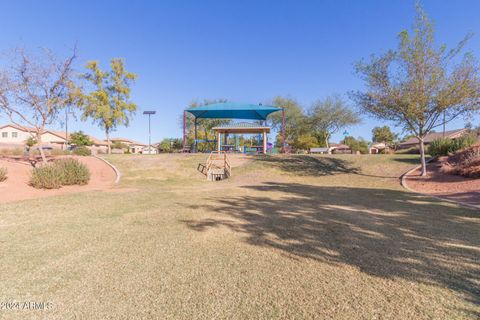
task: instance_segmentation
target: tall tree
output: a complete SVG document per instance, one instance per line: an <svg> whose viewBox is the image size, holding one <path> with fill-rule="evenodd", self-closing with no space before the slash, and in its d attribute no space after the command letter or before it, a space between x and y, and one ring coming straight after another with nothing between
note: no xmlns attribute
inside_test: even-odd
<svg viewBox="0 0 480 320"><path fill-rule="evenodd" d="M339 95L334 95L322 100L316 101L309 111L308 123L309 121L310 127L317 138L321 139L319 143L329 148L329 140L331 135L346 127L360 123L360 117L358 113L348 107L343 99Z"/></svg>
<svg viewBox="0 0 480 320"><path fill-rule="evenodd" d="M378 57L373 56L369 62L363 61L356 64L356 71L365 82L366 86L366 91L352 93L352 97L363 111L380 119L394 122L416 136L418 140L421 157L422 176L426 176L426 166L424 140L425 136L435 128L451 121L462 115L468 115L480 108L480 84L477 64L472 54L467 53L457 61L453 60L462 50L470 35L468 35L452 50L447 50L445 44L439 47L435 45L433 27L420 5L416 7L417 13L412 35L407 29L399 34L399 45L396 51L391 50Z"/></svg>
<svg viewBox="0 0 480 320"><path fill-rule="evenodd" d="M0 110L9 117L12 122L31 134L31 141L35 140L44 164L47 160L42 145L42 136L46 126L54 124L61 110L70 105L73 100L73 93L77 90L75 85L72 64L76 57L76 50L74 49L72 55L65 59L59 59L50 51L46 49L37 54L31 54L22 49L17 49L13 56L11 67L0 71Z"/></svg>
<svg viewBox="0 0 480 320"><path fill-rule="evenodd" d="M379 143L392 144L393 142L397 137L391 130L389 126L383 126L381 127L376 127L372 129L372 141L376 143Z"/></svg>
<svg viewBox="0 0 480 320"><path fill-rule="evenodd" d="M137 78L136 74L126 71L124 60L119 58L113 58L110 64L111 71L105 71L101 70L98 61L92 61L88 62L86 68L89 70L81 76L91 85L91 91L87 94L82 94L82 105L83 109L82 120L90 118L104 130L108 146L108 153L111 153L110 135L119 125L128 126L130 119L137 109L137 105L130 101L131 86Z"/></svg>
<svg viewBox="0 0 480 320"><path fill-rule="evenodd" d="M295 145L295 141L297 141L299 137L307 133L308 129L306 125L306 116L302 107L295 99L286 97L277 96L273 99L272 104L279 107L284 108L285 116L285 139L287 144L291 145ZM283 121L281 112L273 112L269 117L273 129L277 131L281 137L282 122ZM281 145L281 143L277 143L277 145Z"/></svg>

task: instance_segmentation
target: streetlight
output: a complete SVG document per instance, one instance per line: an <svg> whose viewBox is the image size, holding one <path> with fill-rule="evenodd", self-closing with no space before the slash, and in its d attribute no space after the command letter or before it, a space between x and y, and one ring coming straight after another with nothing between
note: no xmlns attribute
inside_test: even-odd
<svg viewBox="0 0 480 320"><path fill-rule="evenodd" d="M151 154L151 119L151 115L156 114L156 111L144 111L143 113L144 115L148 115L149 123L149 144L148 153Z"/></svg>

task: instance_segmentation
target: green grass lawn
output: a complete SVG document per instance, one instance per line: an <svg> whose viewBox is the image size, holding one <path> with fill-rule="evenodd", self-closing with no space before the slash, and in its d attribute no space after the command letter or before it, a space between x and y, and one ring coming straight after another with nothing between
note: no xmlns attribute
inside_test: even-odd
<svg viewBox="0 0 480 320"><path fill-rule="evenodd" d="M0 318L106 319L176 318L219 319L314 318L352 319L474 319L480 317L480 212L404 191L399 184L399 176L417 163L415 156L293 156L260 157L247 160L234 159L233 178L218 182L208 182L196 170L196 164L205 160L206 155L112 155L107 158L123 172L121 183L110 192L88 192L0 205L0 301L44 301L52 303L52 308L42 311L0 310Z"/></svg>

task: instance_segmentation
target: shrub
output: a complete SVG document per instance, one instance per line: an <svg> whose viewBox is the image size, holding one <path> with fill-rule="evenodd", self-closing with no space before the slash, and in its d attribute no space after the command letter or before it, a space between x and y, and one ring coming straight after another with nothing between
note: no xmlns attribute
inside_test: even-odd
<svg viewBox="0 0 480 320"><path fill-rule="evenodd" d="M433 140L428 149L429 154L434 157L439 156L446 156L454 153L459 150L472 146L477 140L471 135L465 135L457 139L453 140L446 138L437 139Z"/></svg>
<svg viewBox="0 0 480 320"><path fill-rule="evenodd" d="M90 173L87 167L83 164L78 161L79 160L68 158L63 159L55 160L54 164L59 174L62 185L83 185L87 184L90 178Z"/></svg>
<svg viewBox="0 0 480 320"><path fill-rule="evenodd" d="M91 150L84 146L79 146L81 147L78 147L73 150L73 154L81 156L90 156L91 154Z"/></svg>
<svg viewBox="0 0 480 320"><path fill-rule="evenodd" d="M46 164L48 165L43 165L33 169L32 174L30 181L30 185L36 188L43 189L57 189L61 187L61 178L57 169L54 164Z"/></svg>
<svg viewBox="0 0 480 320"><path fill-rule="evenodd" d="M16 156L23 155L24 153L24 149L20 148L3 148L5 149L0 149L0 155L7 156Z"/></svg>
<svg viewBox="0 0 480 320"><path fill-rule="evenodd" d="M63 185L83 185L87 184L90 178L90 173L87 167L75 159L67 158L65 159L60 159L50 164L44 165L33 169L30 183L33 187L43 189L55 189L59 188Z"/></svg>
<svg viewBox="0 0 480 320"><path fill-rule="evenodd" d="M28 147L32 147L36 144L37 144L36 138L35 140L33 137L29 137L26 142L26 144Z"/></svg>
<svg viewBox="0 0 480 320"><path fill-rule="evenodd" d="M7 178L7 168L3 167L0 167L0 182L5 181Z"/></svg>
<svg viewBox="0 0 480 320"><path fill-rule="evenodd" d="M480 178L480 143L471 147L461 151L449 157L445 164L442 166L442 170L447 173L460 175L471 178Z"/></svg>

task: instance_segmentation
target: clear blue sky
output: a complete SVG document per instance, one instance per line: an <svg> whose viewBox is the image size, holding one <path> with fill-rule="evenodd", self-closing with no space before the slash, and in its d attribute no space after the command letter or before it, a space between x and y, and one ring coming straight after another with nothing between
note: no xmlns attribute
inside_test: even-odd
<svg viewBox="0 0 480 320"><path fill-rule="evenodd" d="M152 119L152 140L157 141L166 137L181 137L179 116L192 99L222 98L237 102L267 102L277 95L287 95L297 99L306 106L333 93L344 94L349 91L362 88L362 83L353 73L353 63L363 57L396 47L398 32L412 25L414 14L414 0L319 1L283 0L219 1L47 1L16 1L2 1L0 8L2 12L0 50L8 50L20 44L28 48L47 47L64 56L76 42L79 50L77 68L81 69L87 60L100 60L106 68L111 57L122 57L126 59L128 69L138 74L139 78L133 89L133 99L141 108L129 128L120 128L113 136L126 136L147 142L147 120L141 111L151 109L158 111ZM438 41L451 46L463 38L468 31L476 34L466 47L480 58L480 2L475 0L437 1L423 1L424 8L436 24ZM362 124L348 129L352 135L371 139L371 128L382 123L365 117ZM72 124L72 129L80 129L103 138L101 131L89 122ZM452 128L462 126L465 122L460 120L448 127ZM338 141L341 135L335 135L333 140Z"/></svg>

